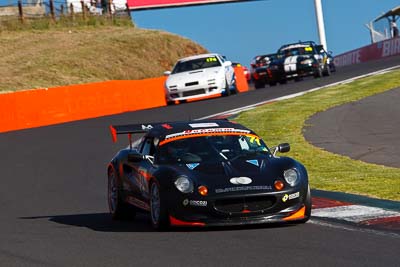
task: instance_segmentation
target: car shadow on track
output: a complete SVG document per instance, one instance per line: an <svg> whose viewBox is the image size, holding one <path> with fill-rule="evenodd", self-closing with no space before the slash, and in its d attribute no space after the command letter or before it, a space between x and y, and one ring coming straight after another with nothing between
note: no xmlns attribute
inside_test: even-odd
<svg viewBox="0 0 400 267"><path fill-rule="evenodd" d="M80 227L85 227L95 231L106 232L157 232L151 226L148 214L139 213L134 220L117 221L112 219L109 213L93 213L89 214L80 214L64 215L21 217L18 219L29 220L34 220L47 219L51 222L66 225ZM294 226L294 224L278 224L274 223L272 224L254 225L232 226L204 227L172 227L166 230L169 232L200 232L223 231L234 231L258 229L270 229L288 227Z"/></svg>
<svg viewBox="0 0 400 267"><path fill-rule="evenodd" d="M148 216L144 214L138 214L134 220L128 220L118 221L112 219L109 213L90 213L88 214L82 214L60 215L39 216L27 217L21 217L18 219L32 220L47 219L51 222L53 222L65 225L80 227L85 227L91 229L95 231L106 232L151 232L155 231L151 227Z"/></svg>

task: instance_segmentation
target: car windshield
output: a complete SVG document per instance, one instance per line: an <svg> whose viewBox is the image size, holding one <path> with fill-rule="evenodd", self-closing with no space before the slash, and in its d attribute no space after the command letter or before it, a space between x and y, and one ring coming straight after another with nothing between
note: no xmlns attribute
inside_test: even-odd
<svg viewBox="0 0 400 267"><path fill-rule="evenodd" d="M285 56L289 56L306 55L313 54L313 48L310 46L302 46L298 47L289 47L281 49L282 50L278 53L281 55Z"/></svg>
<svg viewBox="0 0 400 267"><path fill-rule="evenodd" d="M210 136L190 137L169 142L160 146L156 155L156 161L160 164L194 163L205 162L215 162L228 160L232 161L239 158L244 158L253 157L270 153L268 148L260 138L254 135L219 135L215 136Z"/></svg>
<svg viewBox="0 0 400 267"><path fill-rule="evenodd" d="M191 71L199 70L201 69L208 68L221 66L221 64L219 60L216 56L211 56L209 57L199 58L191 60L183 61L181 61L177 63L172 71L172 74Z"/></svg>

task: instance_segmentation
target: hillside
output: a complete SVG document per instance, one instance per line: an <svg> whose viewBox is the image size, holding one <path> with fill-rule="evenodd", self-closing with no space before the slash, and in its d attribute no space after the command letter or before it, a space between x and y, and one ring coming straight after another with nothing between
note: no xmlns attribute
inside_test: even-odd
<svg viewBox="0 0 400 267"><path fill-rule="evenodd" d="M72 84L95 82L109 80L128 80L162 76L164 71L170 69L178 58L208 51L204 48L190 40L167 32L140 29L133 26L103 26L101 27L81 27L40 30L32 30L0 31L0 88L0 92L39 88L44 88Z"/></svg>

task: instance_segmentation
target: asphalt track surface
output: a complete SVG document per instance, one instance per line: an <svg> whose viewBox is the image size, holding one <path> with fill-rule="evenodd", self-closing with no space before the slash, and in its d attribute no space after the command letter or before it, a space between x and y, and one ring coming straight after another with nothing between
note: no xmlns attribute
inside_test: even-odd
<svg viewBox="0 0 400 267"><path fill-rule="evenodd" d="M342 105L314 115L305 123L310 126L305 128L305 138L314 145L337 154L341 154L362 161L400 168L400 87L378 95L365 98L359 101Z"/></svg>
<svg viewBox="0 0 400 267"><path fill-rule="evenodd" d="M400 245L400 237L396 235L332 223L323 223L313 219L304 225L270 225L259 227L248 227L197 229L173 229L169 232L154 232L150 226L147 214L139 215L134 222L113 222L108 214L106 195L106 165L119 148L127 144L126 140L120 139L116 145L112 143L108 128L110 124L140 123L146 121L193 119L320 86L398 64L399 57L383 61L344 68L332 76L321 79L307 79L297 83L291 82L284 86L270 87L238 95L187 104L152 109L38 128L0 134L1 168L0 207L0 266L219 266L399 266L398 254Z"/></svg>

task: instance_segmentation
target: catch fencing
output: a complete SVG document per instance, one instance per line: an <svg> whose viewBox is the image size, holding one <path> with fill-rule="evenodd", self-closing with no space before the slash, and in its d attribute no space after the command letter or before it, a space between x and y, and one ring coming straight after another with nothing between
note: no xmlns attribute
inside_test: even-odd
<svg viewBox="0 0 400 267"><path fill-rule="evenodd" d="M131 16L127 5L126 0L56 0L18 0L17 2L9 4L0 4L0 23L6 21L18 19L22 24L27 20L32 20L40 18L48 18L54 21L61 18L69 18L73 19L79 17L84 19L90 16L106 16L110 18L117 16Z"/></svg>

